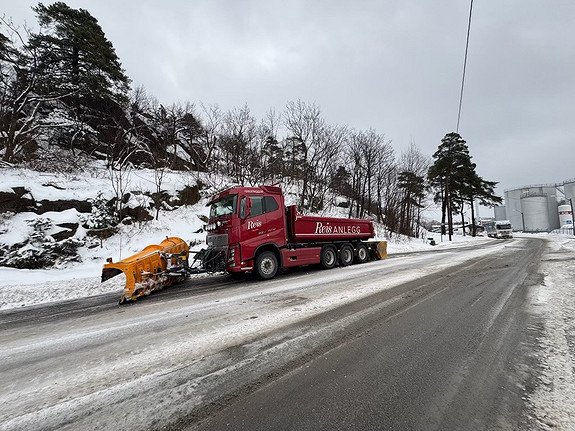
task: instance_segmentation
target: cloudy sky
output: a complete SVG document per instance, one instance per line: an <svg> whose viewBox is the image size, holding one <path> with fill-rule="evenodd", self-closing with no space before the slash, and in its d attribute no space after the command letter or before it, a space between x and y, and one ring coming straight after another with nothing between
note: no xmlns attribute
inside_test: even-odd
<svg viewBox="0 0 575 431"><path fill-rule="evenodd" d="M247 104L256 118L262 118L271 107L281 113L287 102L299 99L319 105L327 123L347 125L358 130L374 129L389 138L398 154L413 141L422 152L431 156L446 133L455 131L463 65L470 0L427 1L423 0L213 0L165 1L67 0L68 6L87 9L99 21L134 85L142 85L164 104L180 101L220 105L225 110ZM575 177L575 0L474 0L463 107L459 133L467 141L479 174L489 180L500 182L497 192L523 185L561 182ZM30 0L4 1L0 13L12 17L16 24L37 25Z"/></svg>

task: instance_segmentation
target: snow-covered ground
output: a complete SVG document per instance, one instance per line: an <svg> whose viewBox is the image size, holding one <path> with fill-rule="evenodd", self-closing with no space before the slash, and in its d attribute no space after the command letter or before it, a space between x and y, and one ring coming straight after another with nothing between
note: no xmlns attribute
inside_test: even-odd
<svg viewBox="0 0 575 431"><path fill-rule="evenodd" d="M348 303L403 283L485 255L487 249L479 247L475 249L453 249L446 253L429 253L413 254L403 259L391 259L325 271L304 271L279 277L265 282L244 283L237 289L219 289L184 299L167 296L163 301L141 301L130 307L107 307L100 312L65 320L8 328L0 334L0 397L0 429L12 430L69 429L153 429L150 420L167 423L209 399L226 385L248 384L249 369L265 374L273 371L272 367L295 358L302 349L332 338L334 331L343 330L372 309L360 311L333 324L331 320L302 327L308 320ZM491 251L495 252L506 247L508 243L484 240ZM161 408L144 408L161 400Z"/></svg>
<svg viewBox="0 0 575 431"><path fill-rule="evenodd" d="M544 335L539 341L544 353L540 359L543 367L543 372L540 383L529 401L543 430L575 430L575 236L541 235L549 240L548 250L544 257L541 269L544 279L534 292L533 309L540 314L544 323Z"/></svg>
<svg viewBox="0 0 575 431"><path fill-rule="evenodd" d="M207 293L188 301L167 298L160 302L143 301L131 307L111 310L79 319L73 325L57 323L8 331L1 336L0 362L18 376L7 392L1 391L0 400L5 407L4 413L0 413L0 429L49 429L67 422L74 425L65 429L111 428L116 420L125 429L144 429L138 418L127 414L148 401L145 397L162 380L164 406L154 414L167 421L174 418L177 409L191 407L209 394L209 389L218 384L226 373L232 374L240 367L263 367L268 361L257 357L263 344L276 346L270 354L290 357L294 346L286 340L328 336L329 328L315 327L301 333L287 334L291 324L379 291L461 263L468 259L485 255L487 246L493 254L510 242L466 238L469 241L437 246L452 249L447 253L425 253L324 272L289 274L289 284L284 277L266 282L263 290L259 282L237 289L225 289ZM575 409L572 402L575 389L573 343L575 324L572 318L575 307L575 282L570 275L575 268L575 238L538 235L548 240L548 249L543 258L543 278L533 291L532 310L543 318L545 330L540 342L546 349L541 360L544 370L541 383L528 401L543 429L573 430ZM9 365L27 358L35 378L28 383L30 370L19 370ZM258 339L274 328L285 328L276 341ZM73 281L50 282L52 291ZM348 279L345 288L337 287L336 280ZM181 373L187 370L191 373L183 385ZM484 246L471 250L467 246L474 242ZM236 356L231 349L242 345ZM385 285L378 281L382 273L385 277ZM116 417L110 408L122 413ZM410 249L422 247L411 244Z"/></svg>
<svg viewBox="0 0 575 431"><path fill-rule="evenodd" d="M124 284L121 276L100 284L101 269L107 257L118 259L134 254L147 245L159 243L166 236L178 236L189 242L204 240L205 233L199 232L203 224L198 216L207 213L204 204L161 212L159 220L140 225L122 226L119 234L105 241L101 247L83 248L81 252L82 262L50 270L22 270L0 267L0 311L55 301L91 296L116 291L119 299ZM532 309L541 316L544 323L544 335L539 341L545 349L540 360L544 368L541 382L529 400L542 429L575 430L575 305L575 238L558 235L537 235L548 241L548 250L544 256L541 269L543 278L539 286L534 287ZM97 191L110 189L110 180L104 177L72 178L8 169L4 173L0 191L9 191L12 187L27 186L35 199L83 199L96 196ZM27 233L25 220L37 217L34 213L24 213L11 218L0 218L0 242L12 244ZM289 309L301 317L302 313L340 304L344 296L349 300L353 299L348 292L335 292L333 296L319 297L305 304L296 304ZM433 249L429 242L421 239L393 239L388 242L389 255ZM457 236L450 242L436 234L429 234L438 243L435 248L454 248L489 240L485 239ZM240 322L246 330L262 331L262 325L273 324L268 320L279 316L262 313L258 319L242 316ZM80 216L74 209L60 213L47 213L42 217L49 217L58 223L80 221ZM166 188L175 190L194 181L191 177L171 175L166 182ZM154 190L154 185L149 174L140 172L133 179L141 190ZM398 278L395 282L404 282L421 275L421 271L412 271L408 278ZM172 311L171 319L176 315L185 315L191 311L183 308ZM363 286L356 294L368 294L370 288ZM155 322L138 322L153 327ZM259 301L247 296L244 301ZM460 263L454 259L445 265ZM4 353L8 353L7 346L1 346ZM66 336L74 337L73 331ZM137 352L132 352L135 360Z"/></svg>

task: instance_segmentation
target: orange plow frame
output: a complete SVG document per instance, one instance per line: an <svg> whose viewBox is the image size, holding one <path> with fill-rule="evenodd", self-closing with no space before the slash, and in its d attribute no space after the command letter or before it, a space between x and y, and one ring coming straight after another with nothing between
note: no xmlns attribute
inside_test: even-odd
<svg viewBox="0 0 575 431"><path fill-rule="evenodd" d="M188 272L170 272L170 268L184 264L187 268L189 253L188 243L177 237L167 237L158 245L149 245L140 252L127 258L114 262L109 258L102 271L102 282L124 272L126 280L123 294L120 299L120 304L135 300L141 296L150 294L151 292L184 280L188 277Z"/></svg>

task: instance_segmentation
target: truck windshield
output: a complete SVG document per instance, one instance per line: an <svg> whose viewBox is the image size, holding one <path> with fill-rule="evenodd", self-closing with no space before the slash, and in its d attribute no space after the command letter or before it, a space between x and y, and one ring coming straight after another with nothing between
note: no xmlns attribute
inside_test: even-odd
<svg viewBox="0 0 575 431"><path fill-rule="evenodd" d="M497 229L510 229L512 228L510 224L497 224Z"/></svg>
<svg viewBox="0 0 575 431"><path fill-rule="evenodd" d="M210 218L216 218L229 215L235 214L236 210L237 200L237 194L225 196L211 203L210 208Z"/></svg>

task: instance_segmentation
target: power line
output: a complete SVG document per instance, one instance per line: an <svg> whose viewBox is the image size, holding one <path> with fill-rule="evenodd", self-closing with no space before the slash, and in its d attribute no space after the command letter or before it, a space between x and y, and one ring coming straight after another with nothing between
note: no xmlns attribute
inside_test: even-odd
<svg viewBox="0 0 575 431"><path fill-rule="evenodd" d="M456 132L458 134L460 121L462 104L464 87L466 71L468 52L470 33L472 13L473 4L473 0L471 0L470 5L467 33L465 52L463 70L462 78L460 95L458 112Z"/></svg>

